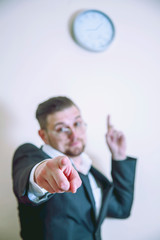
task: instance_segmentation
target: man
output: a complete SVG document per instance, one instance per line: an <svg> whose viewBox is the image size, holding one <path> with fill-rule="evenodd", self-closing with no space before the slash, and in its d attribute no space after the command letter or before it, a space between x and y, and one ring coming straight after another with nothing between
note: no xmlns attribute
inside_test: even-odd
<svg viewBox="0 0 160 240"><path fill-rule="evenodd" d="M13 189L18 201L18 207L21 226L21 235L24 240L94 240L101 240L100 232L101 224L106 217L127 218L130 214L133 200L134 182L136 159L126 157L126 145L125 136L120 132L115 130L110 122L110 117L108 117L108 130L106 136L106 140L112 156L112 183L91 165L91 159L84 151L86 143L86 125L81 115L79 108L69 98L60 96L52 98L40 104L36 112L36 116L40 125L39 135L45 143L40 149L29 143L24 144L17 149L14 155L13 162Z"/></svg>

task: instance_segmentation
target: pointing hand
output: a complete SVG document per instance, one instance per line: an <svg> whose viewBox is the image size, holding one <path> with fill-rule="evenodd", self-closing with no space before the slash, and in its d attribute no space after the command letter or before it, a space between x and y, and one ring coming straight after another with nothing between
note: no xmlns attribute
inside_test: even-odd
<svg viewBox="0 0 160 240"><path fill-rule="evenodd" d="M70 192L75 193L82 183L77 171L75 170L70 161L68 157L64 156L59 156L52 159L48 159L36 167L34 178L36 183L41 187L47 190L48 192L53 193L57 193Z"/></svg>
<svg viewBox="0 0 160 240"><path fill-rule="evenodd" d="M110 117L108 114L107 121L107 131L108 129L106 136L106 141L111 152L113 160L124 160L126 157L126 140L124 134L122 132L118 131L111 125Z"/></svg>

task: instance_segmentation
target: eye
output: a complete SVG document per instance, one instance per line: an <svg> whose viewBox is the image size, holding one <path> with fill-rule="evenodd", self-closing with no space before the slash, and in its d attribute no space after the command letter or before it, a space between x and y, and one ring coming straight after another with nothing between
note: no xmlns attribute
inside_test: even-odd
<svg viewBox="0 0 160 240"><path fill-rule="evenodd" d="M82 123L81 121L78 121L74 123L74 126L77 127L81 127Z"/></svg>
<svg viewBox="0 0 160 240"><path fill-rule="evenodd" d="M64 132L64 127L61 127L54 130L58 133Z"/></svg>
<svg viewBox="0 0 160 240"><path fill-rule="evenodd" d="M70 129L67 127L63 127L62 129L61 127L61 132L68 133L70 132Z"/></svg>

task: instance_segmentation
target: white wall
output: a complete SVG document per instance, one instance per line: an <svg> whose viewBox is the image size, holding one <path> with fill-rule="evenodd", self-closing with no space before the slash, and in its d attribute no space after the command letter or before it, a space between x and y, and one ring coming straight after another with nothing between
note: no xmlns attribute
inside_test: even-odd
<svg viewBox="0 0 160 240"><path fill-rule="evenodd" d="M14 152L18 145L26 142L31 142L39 146L42 143L37 134L38 125L35 119L34 114L38 104L52 96L61 95L66 95L72 98L80 107L88 125L88 144L87 149L93 157L95 164L104 174L109 175L110 171L110 155L105 143L104 135L106 130L106 115L110 112L114 126L125 132L128 144L128 154L138 157L134 203L131 218L124 220L106 219L102 227L103 240L129 240L160 240L160 209L159 205L160 201L159 179L160 173L160 150L159 143L160 129L159 125L160 119L159 105L160 101L159 91L160 85L160 1L152 0L83 0L79 1L71 0L64 0L58 1L54 0L10 1L0 1L0 91L0 110L1 166L0 180L1 184L0 199L0 240L19 240L19 226L16 207L16 201L12 192L11 173L11 160ZM115 40L105 52L99 53L87 52L75 44L70 35L69 27L72 18L77 11L90 8L99 9L108 14L114 22L116 30Z"/></svg>

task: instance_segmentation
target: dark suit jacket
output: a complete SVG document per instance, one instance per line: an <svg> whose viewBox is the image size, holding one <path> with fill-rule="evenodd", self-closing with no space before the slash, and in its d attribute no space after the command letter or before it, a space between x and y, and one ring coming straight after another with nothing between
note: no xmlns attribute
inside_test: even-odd
<svg viewBox="0 0 160 240"><path fill-rule="evenodd" d="M112 161L112 175L113 181L112 183L103 175L93 167L91 168L91 172L102 187L103 192L101 212L97 220L95 216L95 204L89 181L88 176L79 173L82 181L82 185L75 194L70 193L54 194L50 194L47 200L42 201L40 204L36 204L29 200L27 194L29 177L31 170L35 164L50 157L41 150L32 144L28 143L19 147L16 151L13 158L13 169L12 173L13 179L13 189L18 201L18 206L21 229L21 235L24 240L94 240L101 240L100 231L101 225L105 217L126 218L130 215L131 208L133 200L134 184L136 159L128 157L125 161Z"/></svg>

